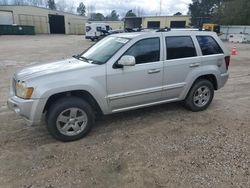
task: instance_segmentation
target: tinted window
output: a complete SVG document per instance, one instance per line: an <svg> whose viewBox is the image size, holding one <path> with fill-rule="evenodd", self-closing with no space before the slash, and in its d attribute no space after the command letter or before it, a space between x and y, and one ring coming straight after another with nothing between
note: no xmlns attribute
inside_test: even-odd
<svg viewBox="0 0 250 188"><path fill-rule="evenodd" d="M210 36L197 36L197 39L201 48L203 56L204 55L220 54L224 52L222 50L216 41L215 40L215 39Z"/></svg>
<svg viewBox="0 0 250 188"><path fill-rule="evenodd" d="M196 49L195 48L192 40L191 37L185 36L181 36L179 37L166 37L167 54L167 58L168 60L175 59L184 58L193 57L197 55L196 53Z"/></svg>
<svg viewBox="0 0 250 188"><path fill-rule="evenodd" d="M131 47L124 55L130 55L134 56L136 60L136 64L146 63L151 62L156 62L160 60L160 39L158 38L151 38L149 39L144 39L138 42Z"/></svg>
<svg viewBox="0 0 250 188"><path fill-rule="evenodd" d="M101 27L96 27L97 32L98 31L101 31Z"/></svg>

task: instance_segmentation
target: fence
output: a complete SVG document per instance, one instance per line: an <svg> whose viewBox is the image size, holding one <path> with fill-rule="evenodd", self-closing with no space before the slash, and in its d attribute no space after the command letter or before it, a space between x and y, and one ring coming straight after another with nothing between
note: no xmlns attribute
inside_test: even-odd
<svg viewBox="0 0 250 188"><path fill-rule="evenodd" d="M222 25L221 28L221 32L224 33L222 36L219 37L223 40L228 40L230 35L233 34L235 34L246 33L250 35L250 26L226 26Z"/></svg>

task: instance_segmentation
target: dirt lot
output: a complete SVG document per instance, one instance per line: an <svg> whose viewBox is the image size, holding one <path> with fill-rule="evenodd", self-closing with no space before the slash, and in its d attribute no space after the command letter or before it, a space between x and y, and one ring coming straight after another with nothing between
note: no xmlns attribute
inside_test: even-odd
<svg viewBox="0 0 250 188"><path fill-rule="evenodd" d="M100 118L90 134L85 138L76 142L66 143L59 142L51 138L46 129L44 123L36 127L28 127L22 119L6 108L6 102L11 76L16 69L30 63L50 61L63 58L82 51L92 44L81 36L66 36L62 35L48 36L0 36L0 183L0 187L6 188L11 187L45 187L49 188L116 187L216 187L250 187L250 54L250 44L236 44L238 55L232 58L232 62L230 67L231 75L226 87L216 93L213 102L207 111L195 113L186 110L179 104L167 104L114 115ZM226 44L231 49L233 44Z"/></svg>

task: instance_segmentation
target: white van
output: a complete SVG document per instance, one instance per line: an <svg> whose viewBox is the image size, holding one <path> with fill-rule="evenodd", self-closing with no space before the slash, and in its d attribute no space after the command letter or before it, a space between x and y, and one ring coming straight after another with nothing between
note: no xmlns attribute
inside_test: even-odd
<svg viewBox="0 0 250 188"><path fill-rule="evenodd" d="M99 23L95 22L97 23L87 23L86 26L86 33L85 38L87 39L91 39L92 41L97 40L101 37L105 35L108 35L110 30L112 30L112 28L106 23Z"/></svg>

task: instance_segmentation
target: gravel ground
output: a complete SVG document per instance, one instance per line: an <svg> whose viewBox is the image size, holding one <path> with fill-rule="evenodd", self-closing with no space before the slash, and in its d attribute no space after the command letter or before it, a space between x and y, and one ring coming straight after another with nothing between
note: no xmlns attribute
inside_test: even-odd
<svg viewBox="0 0 250 188"><path fill-rule="evenodd" d="M51 138L46 129L44 123L35 127L28 127L22 119L6 108L7 95L11 77L14 71L18 68L31 63L45 62L65 58L82 51L92 44L81 36L53 35L40 35L35 36L0 36L0 183L0 187L6 188L10 187L33 188L38 187L53 188L112 187L204 187L219 188L242 187L250 187L250 94L250 44L236 44L238 54L232 58L230 69L231 75L226 87L216 92L214 100L207 111L195 113L186 110L178 103L168 104L117 114L103 117L98 120L96 125L88 136L78 141L69 143L62 143ZM233 48L232 44L226 43L229 49Z"/></svg>

